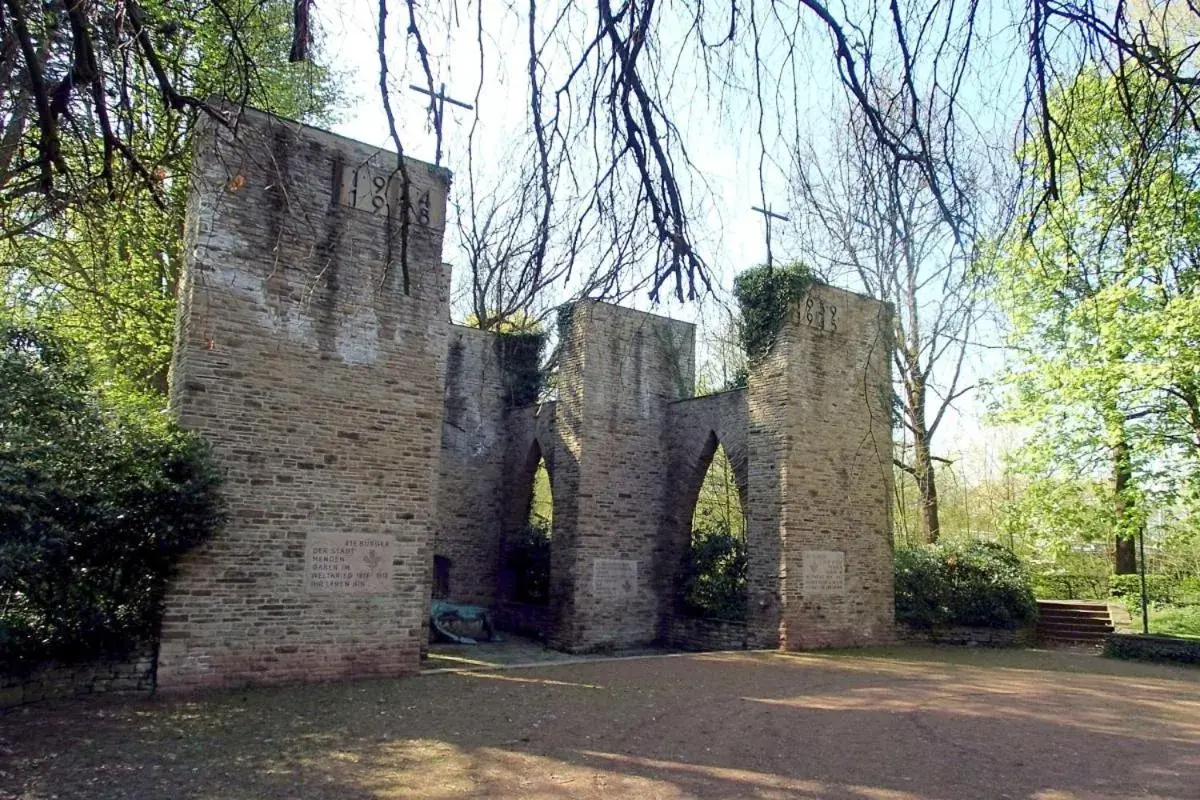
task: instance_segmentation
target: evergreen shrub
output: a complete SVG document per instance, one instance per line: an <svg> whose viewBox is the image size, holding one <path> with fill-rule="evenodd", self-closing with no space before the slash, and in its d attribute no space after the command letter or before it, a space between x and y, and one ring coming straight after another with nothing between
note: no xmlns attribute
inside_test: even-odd
<svg viewBox="0 0 1200 800"><path fill-rule="evenodd" d="M216 471L202 441L176 428L161 411L142 403L112 401L94 386L87 368L55 338L30 329L0 326L0 662L17 671L48 659L67 662L120 657L157 634L165 583L178 556L213 534L221 520Z"/></svg>
<svg viewBox="0 0 1200 800"><path fill-rule="evenodd" d="M1002 546L991 542L974 541L966 544L952 543L897 548L895 556L895 600L897 621L916 628L956 625L996 628L1014 628L1029 624L1037 618L1037 607L1028 572L1018 557Z"/></svg>

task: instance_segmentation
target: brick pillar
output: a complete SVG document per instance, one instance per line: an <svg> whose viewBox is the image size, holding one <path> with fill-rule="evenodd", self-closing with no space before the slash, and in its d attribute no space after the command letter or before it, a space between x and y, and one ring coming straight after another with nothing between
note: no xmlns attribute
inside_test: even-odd
<svg viewBox="0 0 1200 800"><path fill-rule="evenodd" d="M787 321L771 353L751 371L749 390L749 587L751 639L762 647L778 644L789 649L888 642L893 635L892 464L890 408L891 308L874 300L827 286L815 286Z"/></svg>
<svg viewBox="0 0 1200 800"><path fill-rule="evenodd" d="M391 675L417 670L426 624L438 482L447 309L447 276L440 261L448 172L409 160L412 208L406 270L401 256L401 213L394 155L294 123L247 111L236 132L211 126L196 152L170 402L181 423L209 441L224 476L229 522L213 540L185 556L167 590L157 677L161 689L317 680L372 674Z"/></svg>
<svg viewBox="0 0 1200 800"><path fill-rule="evenodd" d="M671 548L664 546L660 533L669 485L667 411L670 403L691 395L694 383L694 327L689 324L598 302L575 303L564 327L563 356L559 369L554 472L555 527L551 553L551 605L556 622L552 638L556 644L574 651L649 643L657 638L667 574L673 575L677 565L666 561Z"/></svg>

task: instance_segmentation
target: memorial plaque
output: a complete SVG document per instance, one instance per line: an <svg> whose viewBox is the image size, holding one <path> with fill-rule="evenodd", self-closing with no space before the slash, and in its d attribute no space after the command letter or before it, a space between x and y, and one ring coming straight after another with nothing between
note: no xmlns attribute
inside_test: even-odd
<svg viewBox="0 0 1200 800"><path fill-rule="evenodd" d="M593 563L592 593L598 598L606 600L622 600L636 595L638 582L638 562L633 560L602 558L594 558Z"/></svg>
<svg viewBox="0 0 1200 800"><path fill-rule="evenodd" d="M393 568L395 541L391 536L343 534L309 534L306 541L305 568L305 590L314 594L379 595L393 592Z"/></svg>
<svg viewBox="0 0 1200 800"><path fill-rule="evenodd" d="M844 553L839 551L804 550L802 554L802 586L804 596L845 596L845 574Z"/></svg>

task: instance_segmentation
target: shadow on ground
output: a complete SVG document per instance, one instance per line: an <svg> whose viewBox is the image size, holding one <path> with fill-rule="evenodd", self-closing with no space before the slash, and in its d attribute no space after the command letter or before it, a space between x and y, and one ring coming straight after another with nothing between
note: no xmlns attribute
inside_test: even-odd
<svg viewBox="0 0 1200 800"><path fill-rule="evenodd" d="M926 650L911 648L822 654L732 653L540 666L529 669L451 673L329 686L214 693L190 700L72 702L31 707L0 717L0 797L343 798L569 797L1120 798L1135 796L1194 798L1200 785L1200 670L1129 664L1069 653Z"/></svg>

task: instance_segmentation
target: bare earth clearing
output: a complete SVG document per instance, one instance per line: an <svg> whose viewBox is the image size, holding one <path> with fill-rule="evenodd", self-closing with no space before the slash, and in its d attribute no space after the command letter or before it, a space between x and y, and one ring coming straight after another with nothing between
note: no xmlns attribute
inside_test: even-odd
<svg viewBox="0 0 1200 800"><path fill-rule="evenodd" d="M734 653L572 663L501 671L434 674L400 680L289 689L259 689L208 694L198 699L103 700L35 706L0 716L0 797L202 798L707 797L960 798L988 797L1057 798L1200 797L1200 670L1129 664L1073 653L960 651L907 648L819 654Z"/></svg>

